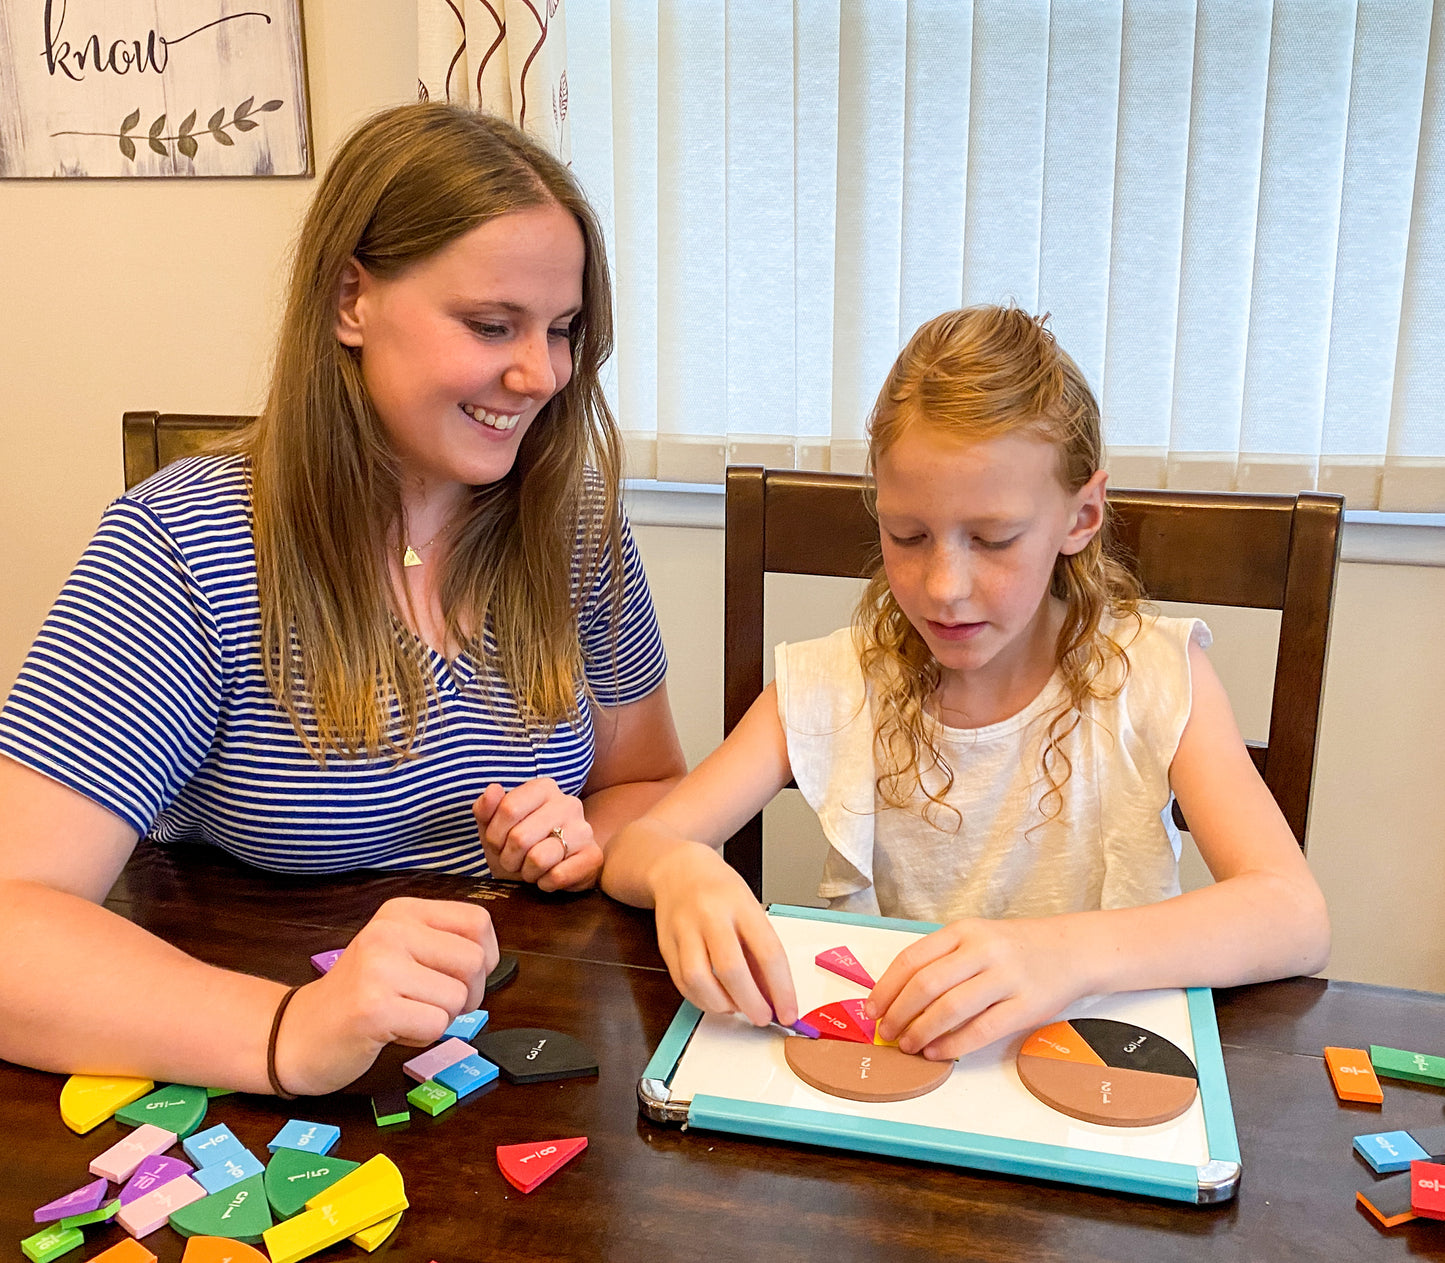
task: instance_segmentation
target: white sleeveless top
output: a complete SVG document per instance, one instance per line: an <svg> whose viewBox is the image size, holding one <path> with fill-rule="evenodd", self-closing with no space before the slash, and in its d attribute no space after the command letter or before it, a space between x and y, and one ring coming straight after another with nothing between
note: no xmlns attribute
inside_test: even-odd
<svg viewBox="0 0 1445 1263"><path fill-rule="evenodd" d="M1049 723L1065 696L1057 674L1030 704L1009 719L977 729L955 729L933 722L932 736L956 779L944 801L960 814L934 808L925 820L921 791L906 808L887 807L877 796L871 703L850 630L776 649L776 689L794 779L821 821L829 846L819 892L836 909L944 923L966 917L1028 917L1136 906L1178 894L1179 835L1173 821L1169 769L1191 708L1189 641L1208 649L1212 634L1201 620L1146 616L1136 636L1132 620L1107 625L1127 648L1129 671L1117 695L1088 703L1083 719L1063 745L1073 770L1062 790L1062 811L1047 819L1042 758ZM945 782L937 768L924 775L931 790Z"/></svg>

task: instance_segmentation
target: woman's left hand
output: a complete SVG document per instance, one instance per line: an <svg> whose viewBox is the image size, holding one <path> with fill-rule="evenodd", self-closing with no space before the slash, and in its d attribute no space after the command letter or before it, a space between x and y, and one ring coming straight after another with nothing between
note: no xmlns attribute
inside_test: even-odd
<svg viewBox="0 0 1445 1263"><path fill-rule="evenodd" d="M1070 934L1069 917L1008 920L967 919L954 922L912 944L896 957L868 998L866 1012L879 1018L879 1035L898 1041L901 1050L939 1060L955 1059L1012 1034L1044 1024L1090 989L1086 976L1087 966Z"/></svg>
<svg viewBox="0 0 1445 1263"><path fill-rule="evenodd" d="M544 776L524 782L507 792L495 782L475 801L473 809L491 875L504 880L523 880L547 891L589 889L595 885L604 860L578 798L563 792L553 779Z"/></svg>

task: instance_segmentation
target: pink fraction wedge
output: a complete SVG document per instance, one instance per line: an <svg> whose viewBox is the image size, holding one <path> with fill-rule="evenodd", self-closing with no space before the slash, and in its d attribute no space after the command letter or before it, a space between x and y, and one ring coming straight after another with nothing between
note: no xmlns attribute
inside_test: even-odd
<svg viewBox="0 0 1445 1263"><path fill-rule="evenodd" d="M839 946L820 953L815 957L815 964L844 978L871 989L876 986L876 982L861 965L854 954L845 946Z"/></svg>

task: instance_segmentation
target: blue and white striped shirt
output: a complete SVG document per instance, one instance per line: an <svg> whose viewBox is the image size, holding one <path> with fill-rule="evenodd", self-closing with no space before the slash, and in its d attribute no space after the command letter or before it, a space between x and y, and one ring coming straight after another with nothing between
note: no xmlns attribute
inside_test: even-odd
<svg viewBox="0 0 1445 1263"><path fill-rule="evenodd" d="M466 654L451 663L429 650L436 695L411 759L329 757L324 770L310 757L264 679L247 467L240 456L208 456L178 461L112 504L45 622L0 715L0 752L67 785L157 840L214 843L253 865L279 871L328 872L362 868L434 868L473 875L487 872L470 807L493 780L509 788L534 777L551 776L566 793L580 793L595 756L591 703L579 687L580 722L543 733L521 733L513 712L498 723L496 709L516 705L504 681L494 674L485 689ZM599 704L611 707L639 700L661 684L667 665L643 569L625 521L622 546L624 597L614 645L609 556L579 615L588 687Z"/></svg>

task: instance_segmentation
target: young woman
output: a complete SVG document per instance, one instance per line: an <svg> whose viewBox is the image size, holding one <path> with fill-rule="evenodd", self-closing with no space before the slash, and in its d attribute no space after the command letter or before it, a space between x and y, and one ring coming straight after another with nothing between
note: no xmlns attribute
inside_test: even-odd
<svg viewBox="0 0 1445 1263"><path fill-rule="evenodd" d="M382 907L327 976L299 990L201 965L99 906L139 838L213 843L258 866L300 872L419 867L517 877L554 890L593 885L611 832L646 809L684 770L663 683L666 666L644 576L619 504L619 439L597 379L611 345L610 292L600 232L567 169L506 123L443 105L410 105L373 117L344 143L319 187L299 240L264 413L233 451L177 462L113 504L48 618L0 717L0 912L11 947L0 967L0 1057L47 1069L117 1073L257 1091L325 1092L350 1082L388 1042L428 1043L479 998L498 951L487 913L469 904L399 900Z"/></svg>

